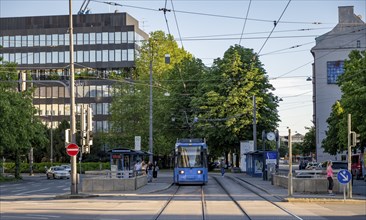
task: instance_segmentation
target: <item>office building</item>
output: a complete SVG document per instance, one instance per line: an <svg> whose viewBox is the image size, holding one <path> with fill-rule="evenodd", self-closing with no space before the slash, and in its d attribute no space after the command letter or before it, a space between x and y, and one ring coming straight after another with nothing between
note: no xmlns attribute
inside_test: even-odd
<svg viewBox="0 0 366 220"><path fill-rule="evenodd" d="M19 17L0 18L0 43L3 47L0 51L0 56L4 57L4 61L15 62L19 71L24 72L31 76L36 88L34 95L34 106L39 109L39 117L51 127L57 127L62 120L70 120L69 68L70 62L69 41L69 15L55 16ZM82 14L73 16L73 26L75 77L75 100L77 105L86 104L90 105L93 110L94 131L108 131L109 127L108 120L112 86L114 81L107 79L112 72L119 74L127 74L135 65L135 61L142 41L148 39L148 35L139 28L138 21L126 13L108 13L104 14Z"/></svg>

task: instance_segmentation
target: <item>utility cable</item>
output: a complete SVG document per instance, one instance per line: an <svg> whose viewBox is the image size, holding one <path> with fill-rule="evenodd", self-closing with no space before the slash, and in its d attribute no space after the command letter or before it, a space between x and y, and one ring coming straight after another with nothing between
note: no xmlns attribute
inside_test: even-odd
<svg viewBox="0 0 366 220"><path fill-rule="evenodd" d="M164 8L159 8L159 11L163 11L165 20L167 27L167 28L169 35L171 35L169 26L168 21L166 15L167 10L169 13L171 10L166 8L167 4L167 0L165 0L165 4Z"/></svg>
<svg viewBox="0 0 366 220"><path fill-rule="evenodd" d="M173 0L171 0L171 3L172 7L175 20L176 24L179 37L183 50L184 48L184 47L181 35L180 30L177 19L173 3Z"/></svg>
<svg viewBox="0 0 366 220"><path fill-rule="evenodd" d="M252 1L250 0L247 10L246 15L244 22L244 23L241 34L239 42L239 45L241 45L241 43L242 39L246 24L248 17L248 16L250 9L251 3Z"/></svg>
<svg viewBox="0 0 366 220"><path fill-rule="evenodd" d="M280 21L283 15L287 9L291 1L292 0L289 0L285 8L277 21L274 21L274 26L272 30L267 38L260 49L257 54L259 55L257 56L259 56L262 50L269 39L270 37L277 25Z"/></svg>

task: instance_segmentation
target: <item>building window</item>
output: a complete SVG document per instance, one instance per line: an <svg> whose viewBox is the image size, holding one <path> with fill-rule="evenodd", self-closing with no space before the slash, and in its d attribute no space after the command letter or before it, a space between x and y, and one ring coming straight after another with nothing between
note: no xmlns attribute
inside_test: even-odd
<svg viewBox="0 0 366 220"><path fill-rule="evenodd" d="M83 36L83 43L84 45L88 45L89 43L89 34L88 33L84 33Z"/></svg>
<svg viewBox="0 0 366 220"><path fill-rule="evenodd" d="M34 41L33 36L34 35L28 35L27 37L27 41L28 47L33 47L34 43L33 45L33 39Z"/></svg>
<svg viewBox="0 0 366 220"><path fill-rule="evenodd" d="M47 52L46 55L46 63L52 63L52 52Z"/></svg>
<svg viewBox="0 0 366 220"><path fill-rule="evenodd" d="M20 56L22 56L21 60L21 64L27 64L27 60L28 56L27 58L28 54L26 53L22 53L22 55Z"/></svg>
<svg viewBox="0 0 366 220"><path fill-rule="evenodd" d="M12 53L10 54L9 55L9 62L16 62L15 59L15 55L16 54Z"/></svg>
<svg viewBox="0 0 366 220"><path fill-rule="evenodd" d="M115 44L121 44L121 32L115 32L115 38L114 36L115 40Z"/></svg>
<svg viewBox="0 0 366 220"><path fill-rule="evenodd" d="M21 36L15 36L15 47L21 47Z"/></svg>
<svg viewBox="0 0 366 220"><path fill-rule="evenodd" d="M63 34L59 34L58 37L58 45L59 45L63 46L64 44L64 39L65 35Z"/></svg>
<svg viewBox="0 0 366 220"><path fill-rule="evenodd" d="M83 52L84 54L84 62L89 62L89 51L85 51ZM85 38L84 37L84 39L85 39Z"/></svg>
<svg viewBox="0 0 366 220"><path fill-rule="evenodd" d="M77 45L83 45L83 33L78 33L77 36Z"/></svg>
<svg viewBox="0 0 366 220"><path fill-rule="evenodd" d="M336 84L338 79L338 76L342 74L343 74L344 70L344 61L328 61L327 64L327 83L330 84Z"/></svg>
<svg viewBox="0 0 366 220"><path fill-rule="evenodd" d="M102 60L102 53L99 49L97 52L96 50L96 60L97 62L101 62Z"/></svg>
<svg viewBox="0 0 366 220"><path fill-rule="evenodd" d="M65 34L64 37L65 42L65 46L69 46L70 38L69 34Z"/></svg>
<svg viewBox="0 0 366 220"><path fill-rule="evenodd" d="M100 33L96 33L96 44L102 44L102 34Z"/></svg>
<svg viewBox="0 0 366 220"><path fill-rule="evenodd" d="M95 39L96 41L95 37L95 33L90 33L90 44L93 45L95 44Z"/></svg>
<svg viewBox="0 0 366 220"><path fill-rule="evenodd" d="M39 64L40 62L40 53L36 52L35 54L34 52L34 64Z"/></svg>
<svg viewBox="0 0 366 220"><path fill-rule="evenodd" d="M115 60L116 62L120 62L121 60L121 51L122 50L119 49L115 50Z"/></svg>
<svg viewBox="0 0 366 220"><path fill-rule="evenodd" d="M128 49L128 61L134 61L134 49Z"/></svg>
<svg viewBox="0 0 366 220"><path fill-rule="evenodd" d="M59 63L64 63L64 52L58 52Z"/></svg>
<svg viewBox="0 0 366 220"><path fill-rule="evenodd" d="M29 53L27 54L28 60L28 64L33 64L33 53Z"/></svg>
<svg viewBox="0 0 366 220"><path fill-rule="evenodd" d="M103 50L102 53L103 53L102 56L102 61L104 62L108 62L108 50Z"/></svg>
<svg viewBox="0 0 366 220"><path fill-rule="evenodd" d="M110 44L114 44L114 32L109 32L109 39L108 43Z"/></svg>
<svg viewBox="0 0 366 220"><path fill-rule="evenodd" d="M58 34L53 34L52 37L52 46L58 46Z"/></svg>
<svg viewBox="0 0 366 220"><path fill-rule="evenodd" d="M95 62L95 50L91 50L90 53L90 62L93 62L91 63Z"/></svg>
<svg viewBox="0 0 366 220"><path fill-rule="evenodd" d="M40 52L40 64L45 64L46 60L46 53L44 52Z"/></svg>
<svg viewBox="0 0 366 220"><path fill-rule="evenodd" d="M46 44L46 35L40 35L40 46L45 46Z"/></svg>
<svg viewBox="0 0 366 220"><path fill-rule="evenodd" d="M69 51L65 51L65 63L69 63L70 61L70 52Z"/></svg>
<svg viewBox="0 0 366 220"><path fill-rule="evenodd" d="M15 36L10 36L9 39L9 47L15 47Z"/></svg>
<svg viewBox="0 0 366 220"><path fill-rule="evenodd" d="M3 39L3 47L9 47L9 36L4 36Z"/></svg>
<svg viewBox="0 0 366 220"><path fill-rule="evenodd" d="M59 52L55 51L53 52L52 53L52 63L54 64L58 63L58 53Z"/></svg>
<svg viewBox="0 0 366 220"><path fill-rule="evenodd" d="M77 61L78 63L82 63L83 61L83 51L77 51Z"/></svg>
<svg viewBox="0 0 366 220"><path fill-rule="evenodd" d="M114 52L114 50L109 50L109 61L115 61Z"/></svg>
<svg viewBox="0 0 366 220"><path fill-rule="evenodd" d="M361 47L361 43L360 40L357 40L357 48L360 48Z"/></svg>
<svg viewBox="0 0 366 220"><path fill-rule="evenodd" d="M21 36L21 46L23 47L27 47L28 43L27 45L27 36Z"/></svg>
<svg viewBox="0 0 366 220"><path fill-rule="evenodd" d="M127 43L127 32L122 32L122 43Z"/></svg>
<svg viewBox="0 0 366 220"><path fill-rule="evenodd" d="M52 35L46 35L46 46L52 46Z"/></svg>
<svg viewBox="0 0 366 220"><path fill-rule="evenodd" d="M128 33L128 43L134 43L134 32L130 31Z"/></svg>
<svg viewBox="0 0 366 220"><path fill-rule="evenodd" d="M34 46L40 46L40 36L39 35L35 35L34 38Z"/></svg>
<svg viewBox="0 0 366 220"><path fill-rule="evenodd" d="M127 61L127 50L122 50L122 61Z"/></svg>
<svg viewBox="0 0 366 220"><path fill-rule="evenodd" d="M108 44L108 32L102 32L102 44Z"/></svg>

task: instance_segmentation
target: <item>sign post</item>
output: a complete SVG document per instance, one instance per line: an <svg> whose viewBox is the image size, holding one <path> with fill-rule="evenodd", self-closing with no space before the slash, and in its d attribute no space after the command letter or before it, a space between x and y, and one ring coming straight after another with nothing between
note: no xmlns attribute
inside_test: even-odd
<svg viewBox="0 0 366 220"><path fill-rule="evenodd" d="M73 143L69 144L66 148L66 151L68 155L72 157L73 156L75 156L79 153L79 149L78 145L77 145Z"/></svg>
<svg viewBox="0 0 366 220"><path fill-rule="evenodd" d="M339 183L343 184L344 200L346 200L346 186L350 181L352 178L351 173L347 170L340 170L337 174L337 178Z"/></svg>

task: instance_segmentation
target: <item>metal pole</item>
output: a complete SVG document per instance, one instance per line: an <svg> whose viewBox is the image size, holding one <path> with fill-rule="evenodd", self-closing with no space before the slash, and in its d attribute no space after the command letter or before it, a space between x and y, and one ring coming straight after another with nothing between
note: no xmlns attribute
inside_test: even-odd
<svg viewBox="0 0 366 220"><path fill-rule="evenodd" d="M289 129L288 132L289 132L288 137L289 156L289 165L288 182L288 196L293 196L293 190L292 173L292 146L291 133L291 129Z"/></svg>
<svg viewBox="0 0 366 220"><path fill-rule="evenodd" d="M69 0L69 25L70 57L70 105L71 113L70 111L71 119L70 117L71 125L70 131L71 133L71 141L72 143L76 143L76 139L75 135L76 131L75 112L75 103L74 72L74 57L73 36L73 26L72 5L72 0ZM71 156L71 194L78 194L78 190L76 178L77 178L76 156Z"/></svg>
<svg viewBox="0 0 366 220"><path fill-rule="evenodd" d="M276 149L277 153L276 162L276 174L278 173L279 167L279 162L280 154L279 156L280 141L279 131L277 129L276 132Z"/></svg>
<svg viewBox="0 0 366 220"><path fill-rule="evenodd" d="M253 95L253 135L254 151L258 150L257 149L257 137L256 132L257 134L256 127L256 97L257 96Z"/></svg>
<svg viewBox="0 0 366 220"><path fill-rule="evenodd" d="M149 150L150 154L149 159L152 163L153 161L153 95L152 84L153 80L152 75L152 59L151 57L150 64L150 88L149 105Z"/></svg>
<svg viewBox="0 0 366 220"><path fill-rule="evenodd" d="M53 166L53 99L52 97L51 112L51 127L50 134L51 138L50 143L51 153L50 158L51 166Z"/></svg>
<svg viewBox="0 0 366 220"><path fill-rule="evenodd" d="M351 174L351 153L352 155L351 148L351 114L348 114L348 128L347 132L348 136L348 170ZM352 197L352 179L351 180L347 185L348 190L347 193L347 198L351 199ZM350 177L352 178L354 177Z"/></svg>

